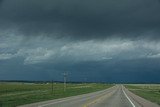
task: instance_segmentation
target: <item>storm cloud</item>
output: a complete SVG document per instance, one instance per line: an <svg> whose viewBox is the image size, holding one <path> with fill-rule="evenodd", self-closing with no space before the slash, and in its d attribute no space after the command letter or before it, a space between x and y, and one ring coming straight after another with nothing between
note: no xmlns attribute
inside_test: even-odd
<svg viewBox="0 0 160 107"><path fill-rule="evenodd" d="M158 65L160 60L160 5L159 0L99 0L101 1L93 0L20 0L0 0L0 79L9 79L32 80L62 80L62 73L67 71L70 77L68 78L72 81L84 81L85 77L89 81L118 82L160 82L157 76L160 74ZM151 74L153 78L148 78ZM142 74L146 74L144 78Z"/></svg>
<svg viewBox="0 0 160 107"><path fill-rule="evenodd" d="M160 5L159 0L120 0L122 1L116 0L99 0L101 1L93 0L87 0L83 1L75 0L45 0L39 0L37 3L37 0L16 0L12 1L8 0L4 0L1 6L0 15L1 15L0 20L2 23L0 26L3 30L3 27L17 30L18 33L29 36L38 35L44 34L45 36L68 37L82 39L86 39L103 38L115 36L127 37L131 37L133 38L141 36L146 33L151 32L155 35L150 38L154 38L158 37L160 29L160 13L159 15Z"/></svg>

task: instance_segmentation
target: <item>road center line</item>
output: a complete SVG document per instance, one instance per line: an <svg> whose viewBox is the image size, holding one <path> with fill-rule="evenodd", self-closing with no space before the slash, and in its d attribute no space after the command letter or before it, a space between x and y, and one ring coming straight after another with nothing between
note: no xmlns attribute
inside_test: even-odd
<svg viewBox="0 0 160 107"><path fill-rule="evenodd" d="M55 104L67 101L77 98L79 96L74 96L76 97L67 98L63 98L65 99L54 102L49 103L38 106L39 107L43 107Z"/></svg>
<svg viewBox="0 0 160 107"><path fill-rule="evenodd" d="M55 104L67 101L78 98L79 97L84 95L79 95L77 96L72 96L69 98L65 98L62 100L61 100L54 102L44 104L37 106L39 107L43 107ZM98 91L104 93L106 91L104 90L100 91ZM111 88L112 88L112 87L111 86ZM88 94L89 94L89 93L88 92ZM90 98L90 97L89 96L89 98Z"/></svg>
<svg viewBox="0 0 160 107"><path fill-rule="evenodd" d="M116 91L112 91L108 93L106 93L106 92L100 95L101 96L97 95L98 96L100 97L96 98L90 102L87 103L82 106L83 107L88 107L93 104L100 101L102 99L106 97L107 96L105 95L110 96ZM114 87L115 87L115 86L114 85ZM112 88L113 88L113 87L112 86Z"/></svg>
<svg viewBox="0 0 160 107"><path fill-rule="evenodd" d="M125 92L123 88L122 89L122 90L124 94L129 101L132 105L134 107L136 107L132 101L130 99Z"/></svg>
<svg viewBox="0 0 160 107"><path fill-rule="evenodd" d="M53 105L58 103L65 102L65 101L68 101L73 99L75 99L81 96L83 96L83 95L78 95L78 96L71 96L70 98L65 98L63 100L60 100L55 102L50 102L50 103L43 104L38 106L38 107L45 107L45 106ZM101 91L99 91L101 94L107 91L106 90L108 90L107 88L106 90L101 90ZM111 87L112 88L116 86ZM94 92L95 94L96 92ZM89 96L88 98L90 98ZM96 97L94 96L94 97ZM109 88L110 89L110 88ZM88 93L89 94L89 93ZM90 93L91 94L91 93Z"/></svg>
<svg viewBox="0 0 160 107"><path fill-rule="evenodd" d="M108 93L104 95L102 95L92 101L88 103L83 105L82 107L87 107L97 102L98 102L105 97L106 97L107 94L109 96L113 93L111 92Z"/></svg>

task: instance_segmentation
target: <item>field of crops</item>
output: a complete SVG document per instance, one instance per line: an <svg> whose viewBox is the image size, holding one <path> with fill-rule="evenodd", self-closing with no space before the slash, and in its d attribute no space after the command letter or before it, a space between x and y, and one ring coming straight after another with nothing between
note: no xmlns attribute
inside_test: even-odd
<svg viewBox="0 0 160 107"><path fill-rule="evenodd" d="M134 93L146 99L152 101L150 102L154 102L160 105L160 84L133 84L131 85L126 85L126 89L127 88Z"/></svg>
<svg viewBox="0 0 160 107"><path fill-rule="evenodd" d="M0 83L0 107L14 107L18 105L21 105L35 102L47 100L54 99L71 96L76 95L83 94L100 90L107 88L112 86L113 85L105 84L97 84L93 83L79 84L67 84L66 89L64 92L64 87L62 83L52 83L54 84L48 83L41 84L31 83L6 83L2 82L4 83Z"/></svg>

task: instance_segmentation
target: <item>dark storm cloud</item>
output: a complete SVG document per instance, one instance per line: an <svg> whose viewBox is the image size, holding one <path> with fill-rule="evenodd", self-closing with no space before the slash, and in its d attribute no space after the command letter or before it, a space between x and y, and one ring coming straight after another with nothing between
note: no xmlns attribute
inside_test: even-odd
<svg viewBox="0 0 160 107"><path fill-rule="evenodd" d="M160 66L159 68L160 58L160 7L160 0L0 0L0 79L19 79L34 80L63 80L63 76L62 73L67 71L69 74L69 80L74 81L83 81L86 77L89 82L90 81L125 82L160 82L159 76Z"/></svg>
<svg viewBox="0 0 160 107"><path fill-rule="evenodd" d="M3 1L4 0L0 0L0 7L2 5Z"/></svg>
<svg viewBox="0 0 160 107"><path fill-rule="evenodd" d="M122 34L125 37L131 37L127 35L138 36L146 32L154 32L155 38L160 32L160 12L159 14L160 7L159 0L120 0L122 1L116 0L99 0L101 1L93 0L52 0L12 0L14 1L8 0L4 0L2 7L0 11L1 16L0 17L0 22L3 22L0 27L4 29L8 28L12 29L12 27L18 29L19 33L26 35L38 35L43 34L51 36L70 36L76 38L102 38L107 37L110 35Z"/></svg>
<svg viewBox="0 0 160 107"><path fill-rule="evenodd" d="M71 63L71 64L63 62L57 64L53 63L43 63L34 65L23 65L23 60L19 59L12 59L11 61L7 61L1 62L0 60L0 69L2 69L1 73L0 78L6 80L6 79L11 80L56 80L63 81L63 72L67 72L68 74L67 81L80 81L99 82L124 83L129 83L127 82L136 83L159 83L160 81L159 74L160 76L160 69L159 65L160 61L159 59L149 59L129 60L118 60L120 61L114 60L106 61L105 59L102 63L102 61L90 61L75 63Z"/></svg>
<svg viewBox="0 0 160 107"><path fill-rule="evenodd" d="M3 1L4 0L0 0L0 5Z"/></svg>

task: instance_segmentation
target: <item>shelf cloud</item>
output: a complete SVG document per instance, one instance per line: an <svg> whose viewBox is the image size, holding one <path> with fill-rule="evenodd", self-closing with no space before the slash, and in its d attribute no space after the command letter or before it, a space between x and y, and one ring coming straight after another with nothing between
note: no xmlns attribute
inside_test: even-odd
<svg viewBox="0 0 160 107"><path fill-rule="evenodd" d="M160 12L159 14L160 7L160 0L113 0L80 0L37 0L0 0L0 75L0 79L20 79L31 80L35 79L40 80L45 80L53 78L56 80L61 80L60 76L62 72L68 71L71 73L70 81L83 81L85 77L89 81L91 81L95 78L99 81L106 81L115 82L119 81L124 82L130 81L131 82L160 82L160 79L148 78L149 75L153 75L153 77L158 78L160 67L156 66L160 62ZM146 74L142 80L141 77L144 74ZM36 79L34 75L38 75ZM79 78L75 77L79 75ZM132 78L138 78L135 80ZM28 75L28 77L23 75Z"/></svg>

